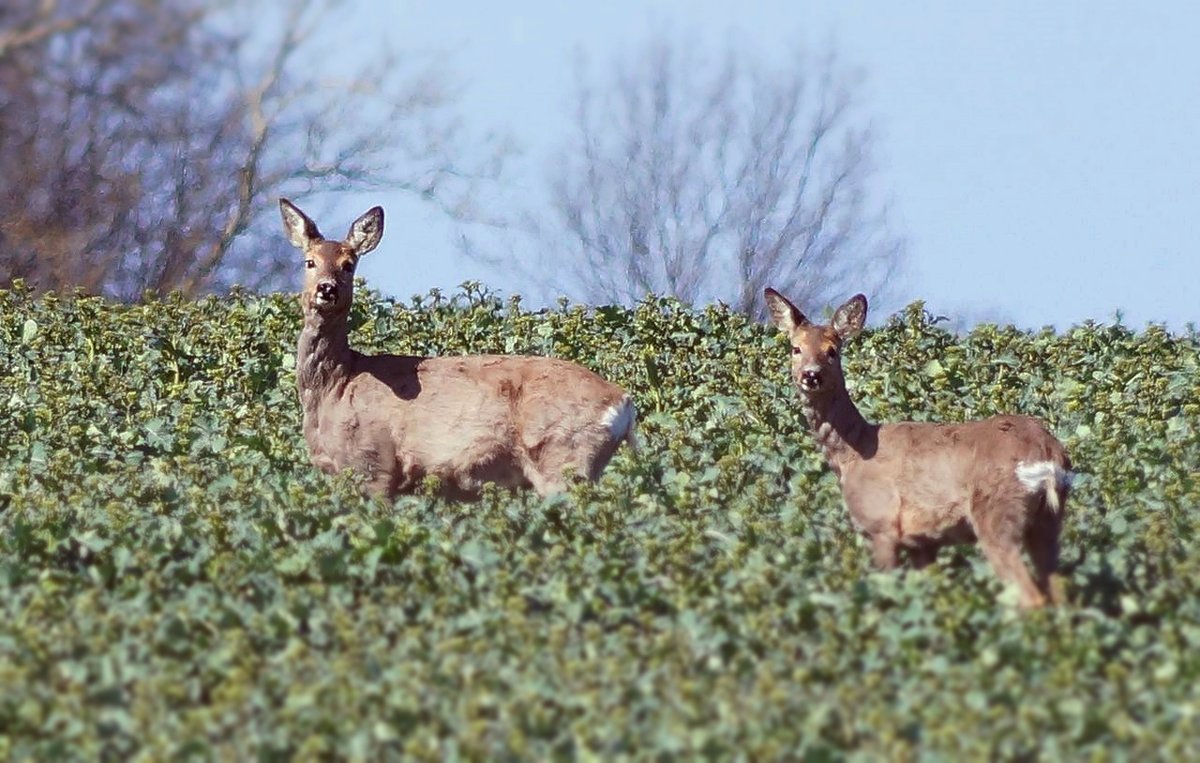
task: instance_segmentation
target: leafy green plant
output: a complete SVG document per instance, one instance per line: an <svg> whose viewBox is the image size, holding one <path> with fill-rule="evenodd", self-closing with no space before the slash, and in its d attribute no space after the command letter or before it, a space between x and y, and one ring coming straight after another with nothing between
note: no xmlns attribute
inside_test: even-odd
<svg viewBox="0 0 1200 763"><path fill-rule="evenodd" d="M546 500L494 491L469 506L414 495L392 503L362 498L351 475L328 479L309 466L301 436L293 354L301 317L292 297L247 295L125 306L89 298L0 291L0 756L16 759L299 757L389 758L865 758L1195 757L1200 750L1200 552L1196 548L1200 463L1200 343L1195 335L1088 323L1059 334L985 325L958 339L941 330L918 302L846 349L851 390L870 417L957 420L1009 410L1043 416L1067 445L1080 472L1063 539L1070 607L1024 616L996 603L997 583L970 547L920 573L876 574L841 509L837 486L810 440L787 376L787 349L774 332L718 307L696 309L653 297L630 309L565 304L537 313L470 283L453 295L432 292L402 304L366 291L354 308L352 342L363 350L418 353L529 352L575 359L627 387L639 402L641 453L619 452L601 481Z"/></svg>

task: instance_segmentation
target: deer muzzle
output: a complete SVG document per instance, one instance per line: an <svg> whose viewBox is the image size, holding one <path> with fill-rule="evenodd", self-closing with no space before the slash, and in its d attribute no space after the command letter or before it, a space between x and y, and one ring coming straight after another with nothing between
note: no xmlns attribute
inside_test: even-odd
<svg viewBox="0 0 1200 763"><path fill-rule="evenodd" d="M315 287L314 292L315 302L319 304L330 304L336 301L337 297L337 284L332 281L320 281Z"/></svg>

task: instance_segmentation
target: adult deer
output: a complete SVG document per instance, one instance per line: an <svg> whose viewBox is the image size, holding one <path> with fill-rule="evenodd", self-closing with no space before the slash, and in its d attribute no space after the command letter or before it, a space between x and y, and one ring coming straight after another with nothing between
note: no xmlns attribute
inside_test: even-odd
<svg viewBox="0 0 1200 763"><path fill-rule="evenodd" d="M855 527L869 539L877 568L895 569L901 549L915 568L933 563L940 546L977 541L1000 580L1017 586L1022 607L1038 607L1060 600L1055 580L1062 520L1071 484L1070 461L1061 443L1035 418L1010 414L962 423L869 423L860 413L847 392L840 359L842 344L863 330L868 300L859 293L836 310L829 325L815 325L777 291L767 288L764 294L773 324L788 335L792 349L792 374L808 423L840 483L844 502ZM1036 576L1031 576L1021 557L1022 546L1028 551Z"/></svg>
<svg viewBox="0 0 1200 763"><path fill-rule="evenodd" d="M383 233L383 211L378 205L356 219L344 241L325 240L314 222L289 200L279 200L288 240L304 253L305 277L301 300L305 320L297 351L297 381L304 414L304 433L312 463L329 474L351 468L365 475L369 492L390 497L416 489L427 475L438 477L442 495L460 499L476 498L484 482L512 488L531 487L543 495L563 489L569 473L595 481L622 442L634 443L635 409L631 399L622 389L580 365L558 359L497 355L434 357L361 354L349 347L347 320L353 297L353 278L358 259L378 246Z"/></svg>

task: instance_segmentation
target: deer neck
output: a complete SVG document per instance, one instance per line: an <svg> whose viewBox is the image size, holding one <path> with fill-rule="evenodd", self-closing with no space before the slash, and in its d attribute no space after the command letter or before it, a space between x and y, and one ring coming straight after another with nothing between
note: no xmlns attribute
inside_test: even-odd
<svg viewBox="0 0 1200 763"><path fill-rule="evenodd" d="M314 405L327 392L338 387L348 377L353 355L348 343L348 324L346 315L327 317L306 311L304 326L300 335L297 354L297 381L306 410L310 404Z"/></svg>
<svg viewBox="0 0 1200 763"><path fill-rule="evenodd" d="M806 398L803 410L809 425L823 451L827 461L834 471L840 475L843 464L852 458L870 458L874 453L877 442L878 426L867 421L859 411L846 390L842 389L817 398Z"/></svg>

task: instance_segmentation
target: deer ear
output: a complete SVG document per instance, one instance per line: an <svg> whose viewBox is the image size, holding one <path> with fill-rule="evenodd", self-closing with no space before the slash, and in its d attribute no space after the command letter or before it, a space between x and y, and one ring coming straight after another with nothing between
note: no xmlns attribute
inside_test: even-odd
<svg viewBox="0 0 1200 763"><path fill-rule="evenodd" d="M324 239L323 238L316 224L294 204L285 198L280 198L279 202L285 230L291 245L305 251L310 245Z"/></svg>
<svg viewBox="0 0 1200 763"><path fill-rule="evenodd" d="M355 252L356 256L361 256L373 250L379 243L382 237L384 218L383 209L379 206L375 206L358 218L352 225L344 243Z"/></svg>
<svg viewBox="0 0 1200 763"><path fill-rule="evenodd" d="M850 339L860 333L864 326L868 307L867 298L862 294L857 294L840 307L834 314L831 325L837 334L844 340Z"/></svg>
<svg viewBox="0 0 1200 763"><path fill-rule="evenodd" d="M788 300L775 290L769 287L764 290L764 297L767 303L770 317L772 324L785 333L789 333L797 327L809 325L809 320Z"/></svg>

